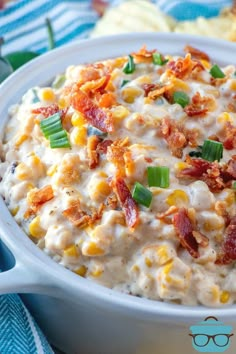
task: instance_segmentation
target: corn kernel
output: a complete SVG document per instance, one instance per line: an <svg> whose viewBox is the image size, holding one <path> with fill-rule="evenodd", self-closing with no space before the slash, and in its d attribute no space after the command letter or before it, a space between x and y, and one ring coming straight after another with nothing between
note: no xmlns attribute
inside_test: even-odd
<svg viewBox="0 0 236 354"><path fill-rule="evenodd" d="M151 258L146 257L145 259L145 263L147 266L148 267L152 267L152 263L153 264L151 260L149 259Z"/></svg>
<svg viewBox="0 0 236 354"><path fill-rule="evenodd" d="M83 265L81 266L75 270L73 272L77 274L78 275L82 276L83 277L85 276L87 271L87 267Z"/></svg>
<svg viewBox="0 0 236 354"><path fill-rule="evenodd" d="M230 114L231 113L225 112L224 112L218 116L217 121L219 123L224 123L228 122L233 123L233 120Z"/></svg>
<svg viewBox="0 0 236 354"><path fill-rule="evenodd" d="M206 69L210 69L211 67L211 65L209 61L207 60L202 59L201 61L200 59L200 61L204 67Z"/></svg>
<svg viewBox="0 0 236 354"><path fill-rule="evenodd" d="M127 87L122 90L122 97L125 102L130 103L130 104L134 102L135 98L136 98L142 94L142 91L139 89L132 87Z"/></svg>
<svg viewBox="0 0 236 354"><path fill-rule="evenodd" d="M230 88L231 90L236 91L236 79L234 79L231 81Z"/></svg>
<svg viewBox="0 0 236 354"><path fill-rule="evenodd" d="M57 171L57 166L58 168L57 164L53 164L55 165L50 166L47 171L47 176L51 176L50 177L54 175Z"/></svg>
<svg viewBox="0 0 236 354"><path fill-rule="evenodd" d="M160 246L157 248L158 262L161 265L163 265L172 259L172 258L168 252L167 246L163 245L164 246Z"/></svg>
<svg viewBox="0 0 236 354"><path fill-rule="evenodd" d="M94 277L99 277L103 272L104 271L100 268L102 267L97 267L92 271L91 270L90 275Z"/></svg>
<svg viewBox="0 0 236 354"><path fill-rule="evenodd" d="M179 207L186 205L189 201L188 195L182 190L175 190L167 197L166 202L167 204L171 206L173 205Z"/></svg>
<svg viewBox="0 0 236 354"><path fill-rule="evenodd" d="M84 116L82 114L78 112L74 112L71 118L71 124L76 127L82 127L86 122Z"/></svg>
<svg viewBox="0 0 236 354"><path fill-rule="evenodd" d="M19 206L18 206L14 208L10 210L10 211L13 217L14 216L15 216L19 210Z"/></svg>
<svg viewBox="0 0 236 354"><path fill-rule="evenodd" d="M149 97L144 97L144 104L152 104L154 101Z"/></svg>
<svg viewBox="0 0 236 354"><path fill-rule="evenodd" d="M15 143L15 147L18 148L22 143L28 139L28 136L25 134L23 134L19 136Z"/></svg>
<svg viewBox="0 0 236 354"><path fill-rule="evenodd" d="M86 127L82 126L80 127L74 127L74 128L70 136L73 144L79 145L81 146L86 145L87 137L87 131Z"/></svg>
<svg viewBox="0 0 236 354"><path fill-rule="evenodd" d="M95 242L90 242L87 246L87 247L82 249L82 251L83 255L90 256L99 256L104 255L105 251L98 246Z"/></svg>
<svg viewBox="0 0 236 354"><path fill-rule="evenodd" d="M45 230L41 228L40 223L40 218L41 217L37 216L31 222L29 226L29 231L31 236L38 239L42 238L45 234Z"/></svg>
<svg viewBox="0 0 236 354"><path fill-rule="evenodd" d="M150 84L151 82L151 77L147 75L142 75L144 76L140 76L137 80L138 83L141 84Z"/></svg>
<svg viewBox="0 0 236 354"><path fill-rule="evenodd" d="M75 245L72 245L68 247L64 250L64 253L63 251L64 256L71 257L78 257L78 253L77 249Z"/></svg>
<svg viewBox="0 0 236 354"><path fill-rule="evenodd" d="M117 121L119 121L125 118L129 115L130 111L125 107L121 105L116 107L115 107L112 113L112 117Z"/></svg>
<svg viewBox="0 0 236 354"><path fill-rule="evenodd" d="M104 196L108 196L111 192L111 188L107 182L106 180L102 180L97 184L96 189L97 191Z"/></svg>
<svg viewBox="0 0 236 354"><path fill-rule="evenodd" d="M164 267L163 269L163 273L166 275L172 270L173 266L173 261L169 261Z"/></svg>
<svg viewBox="0 0 236 354"><path fill-rule="evenodd" d="M180 171L190 166L185 162L176 162L174 166L177 171Z"/></svg>
<svg viewBox="0 0 236 354"><path fill-rule="evenodd" d="M226 303L228 302L230 297L230 293L227 291L222 291L220 297L220 302L222 303Z"/></svg>
<svg viewBox="0 0 236 354"><path fill-rule="evenodd" d="M203 226L204 230L209 232L210 231L218 230L223 228L224 224L219 218L216 218L212 219L208 219L208 220L204 222Z"/></svg>
<svg viewBox="0 0 236 354"><path fill-rule="evenodd" d="M176 91L177 90L185 91L186 92L190 91L190 88L188 84L184 81L177 78L174 78L173 82L174 86L174 90Z"/></svg>
<svg viewBox="0 0 236 354"><path fill-rule="evenodd" d="M108 176L104 171L100 171L98 174L100 177L107 178Z"/></svg>
<svg viewBox="0 0 236 354"><path fill-rule="evenodd" d="M20 180L30 179L32 177L32 173L30 168L25 164L23 162L19 164L16 168L16 177Z"/></svg>
<svg viewBox="0 0 236 354"><path fill-rule="evenodd" d="M54 101L55 99L55 94L53 90L51 89L53 88L43 88L39 93L40 98L45 101Z"/></svg>
<svg viewBox="0 0 236 354"><path fill-rule="evenodd" d="M58 101L58 105L60 109L64 109L67 105L66 100L65 99L61 97Z"/></svg>
<svg viewBox="0 0 236 354"><path fill-rule="evenodd" d="M135 272L139 272L140 271L140 267L139 266L135 264L135 265L132 266L131 271Z"/></svg>
<svg viewBox="0 0 236 354"><path fill-rule="evenodd" d="M219 287L216 285L215 285L211 287L212 300L215 302L219 302L218 301L220 297L220 294Z"/></svg>

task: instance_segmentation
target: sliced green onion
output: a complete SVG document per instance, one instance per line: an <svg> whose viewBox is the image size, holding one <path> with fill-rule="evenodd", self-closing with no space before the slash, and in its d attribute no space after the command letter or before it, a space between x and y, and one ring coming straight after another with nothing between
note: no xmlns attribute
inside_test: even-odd
<svg viewBox="0 0 236 354"><path fill-rule="evenodd" d="M40 127L45 137L47 138L51 135L63 130L60 113L55 113L55 114L45 119L40 122Z"/></svg>
<svg viewBox="0 0 236 354"><path fill-rule="evenodd" d="M225 75L217 64L216 64L212 66L210 70L210 75L211 73L212 77L217 78L224 78L225 76Z"/></svg>
<svg viewBox="0 0 236 354"><path fill-rule="evenodd" d="M61 88L63 84L64 84L66 80L66 76L64 75L58 75L53 82L52 85L53 88L57 89Z"/></svg>
<svg viewBox="0 0 236 354"><path fill-rule="evenodd" d="M53 148L66 148L71 147L70 143L68 139L68 137L63 137L65 138L62 138L54 140L50 140L50 147Z"/></svg>
<svg viewBox="0 0 236 354"><path fill-rule="evenodd" d="M212 140L207 139L206 141L205 139L202 149L202 158L204 159L212 162L217 160L218 162L223 156L223 144L220 142Z"/></svg>
<svg viewBox="0 0 236 354"><path fill-rule="evenodd" d="M121 84L121 88L126 85L126 84L130 82L130 80L123 80Z"/></svg>
<svg viewBox="0 0 236 354"><path fill-rule="evenodd" d="M162 66L166 64L169 60L170 59L164 59L162 55L160 53L156 52L152 54L153 63L156 65L158 65Z"/></svg>
<svg viewBox="0 0 236 354"><path fill-rule="evenodd" d="M173 97L174 103L176 103L180 105L184 108L187 104L188 105L190 100L188 96L185 92L179 91L175 91Z"/></svg>
<svg viewBox="0 0 236 354"><path fill-rule="evenodd" d="M67 136L67 134L66 129L65 131L64 129L60 131L49 136L50 143L52 140L57 140L62 138L66 138Z"/></svg>
<svg viewBox="0 0 236 354"><path fill-rule="evenodd" d="M55 114L48 117L49 118L43 119L40 123L40 127L42 128L48 126L49 126L55 122L60 121L61 121L61 117L59 112L57 113L55 113Z"/></svg>
<svg viewBox="0 0 236 354"><path fill-rule="evenodd" d="M132 195L133 199L139 204L143 205L147 207L149 207L151 203L152 199L152 195L151 191L146 188L142 185L140 183L136 182L134 186L134 189Z"/></svg>
<svg viewBox="0 0 236 354"><path fill-rule="evenodd" d="M164 166L157 166L159 167L153 166L151 166L147 168L148 179L148 183L149 187L155 186L154 187L168 188L169 186L169 168Z"/></svg>
<svg viewBox="0 0 236 354"><path fill-rule="evenodd" d="M236 181L234 181L232 185L232 188L236 190Z"/></svg>
<svg viewBox="0 0 236 354"><path fill-rule="evenodd" d="M129 58L127 63L123 69L123 72L127 74L131 74L133 73L135 69L135 65L133 57L130 55L129 54Z"/></svg>

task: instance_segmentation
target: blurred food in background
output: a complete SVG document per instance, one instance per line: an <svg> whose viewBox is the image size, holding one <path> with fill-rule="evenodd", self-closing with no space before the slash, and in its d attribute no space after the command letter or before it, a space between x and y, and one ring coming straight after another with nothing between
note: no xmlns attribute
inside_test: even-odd
<svg viewBox="0 0 236 354"><path fill-rule="evenodd" d="M208 19L199 16L196 20L190 21L178 21L160 11L156 5L146 0L126 0L116 6L112 7L106 9L106 0L94 0L93 3L95 8L99 9L100 14L104 11L103 15L97 23L92 33L92 36L96 36L119 33L134 32L146 32L150 31L163 32L171 32L186 33L206 36L220 38L236 42L236 7L235 0L232 8L224 8L219 16Z"/></svg>

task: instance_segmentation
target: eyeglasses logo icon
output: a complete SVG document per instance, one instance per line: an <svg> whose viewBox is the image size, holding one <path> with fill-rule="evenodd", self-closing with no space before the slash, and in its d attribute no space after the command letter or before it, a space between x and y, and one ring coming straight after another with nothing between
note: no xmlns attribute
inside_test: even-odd
<svg viewBox="0 0 236 354"><path fill-rule="evenodd" d="M192 336L192 345L195 350L199 352L210 352L217 353L226 351L230 346L231 342L229 338L233 336L232 330L232 326L224 325L222 321L221 323L216 317L210 316L204 319L204 321L200 322L196 325L189 327L192 333L188 335Z"/></svg>

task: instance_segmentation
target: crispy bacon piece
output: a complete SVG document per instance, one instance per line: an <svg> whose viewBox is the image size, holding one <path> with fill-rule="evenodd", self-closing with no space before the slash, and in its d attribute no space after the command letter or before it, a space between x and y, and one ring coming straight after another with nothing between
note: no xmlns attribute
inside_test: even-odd
<svg viewBox="0 0 236 354"><path fill-rule="evenodd" d="M141 86L144 91L144 96L147 97L150 91L154 90L156 88L156 84L152 84L146 83Z"/></svg>
<svg viewBox="0 0 236 354"><path fill-rule="evenodd" d="M81 209L80 204L80 202L78 201L62 212L63 216L65 216L74 226L78 227L82 227L86 225L90 225L94 223L101 218L104 207L103 203L100 206L98 210L98 211L93 212L92 215L90 215Z"/></svg>
<svg viewBox="0 0 236 354"><path fill-rule="evenodd" d="M188 143L186 138L184 134L178 127L176 123L172 120L168 118L164 118L161 122L160 127L161 134L164 138L166 141L170 149L172 154L177 157L182 157L183 149L187 144Z"/></svg>
<svg viewBox="0 0 236 354"><path fill-rule="evenodd" d="M198 244L194 236L193 235L193 227L191 222L188 216L186 208L182 208L174 215L173 219L173 223L178 237L182 246L188 251L193 258L198 258L199 256L198 248Z"/></svg>
<svg viewBox="0 0 236 354"><path fill-rule="evenodd" d="M119 177L118 177L113 180L112 181L112 185L113 189L119 200L121 205L124 212L127 225L131 228L133 228L138 225L139 219L139 212L138 207L131 194L123 178Z"/></svg>
<svg viewBox="0 0 236 354"><path fill-rule="evenodd" d="M136 63L148 63L152 62L152 56L155 51L156 53L156 50L147 51L145 44L138 52L134 52L131 54L134 58Z"/></svg>
<svg viewBox="0 0 236 354"><path fill-rule="evenodd" d="M35 114L41 114L46 118L47 118L52 115L58 112L59 112L59 108L57 104L53 104L48 106L36 108L32 110L32 113Z"/></svg>
<svg viewBox="0 0 236 354"><path fill-rule="evenodd" d="M196 48L189 45L186 45L184 49L184 50L186 53L190 53L192 57L197 58L195 59L210 61L210 59L208 55L204 52Z"/></svg>
<svg viewBox="0 0 236 354"><path fill-rule="evenodd" d="M162 220L160 219L164 219L169 216L177 212L178 210L179 209L175 206L170 206L166 211L162 213L158 213L156 216L156 218Z"/></svg>
<svg viewBox="0 0 236 354"><path fill-rule="evenodd" d="M188 53L185 57L186 58L178 58L175 62L175 60L170 61L167 65L171 74L178 78L183 79L190 77L193 72L196 71L201 71L205 70L203 65L199 62L191 59L191 54Z"/></svg>
<svg viewBox="0 0 236 354"><path fill-rule="evenodd" d="M232 262L232 261L236 261L236 214L231 220L225 232L224 239L221 252L220 252L216 261L217 264L228 264Z"/></svg>
<svg viewBox="0 0 236 354"><path fill-rule="evenodd" d="M80 86L80 90L88 94L98 93L103 94L105 91L106 86L107 86L111 76L110 74L109 74L95 80L87 81Z"/></svg>
<svg viewBox="0 0 236 354"><path fill-rule="evenodd" d="M99 154L97 151L98 144L102 141L101 140L97 135L93 135L87 138L87 150L89 161L89 168L92 169L96 168L98 166L99 162Z"/></svg>
<svg viewBox="0 0 236 354"><path fill-rule="evenodd" d="M127 150L128 140L128 138L124 138L126 139L118 139L111 144L107 149L107 155L106 153L107 160L113 163L116 167L117 171L117 175L121 176L125 176L125 164L124 155Z"/></svg>
<svg viewBox="0 0 236 354"><path fill-rule="evenodd" d="M49 201L54 198L54 194L51 185L47 185L42 188L38 190L39 189L33 189L29 192L27 196L27 200L31 210L34 212L37 212L43 204Z"/></svg>
<svg viewBox="0 0 236 354"><path fill-rule="evenodd" d="M231 150L236 148L236 126L234 126L229 122L228 121L225 125L224 130L225 138L223 142L224 148L228 149L226 150Z"/></svg>
<svg viewBox="0 0 236 354"><path fill-rule="evenodd" d="M144 86L143 88L145 92L145 96L147 91L147 95L149 98L154 100L160 96L165 94L165 93L170 91L173 87L174 86L173 83L169 83L171 84L163 85L159 84L155 84L154 87L151 87L152 84L146 84L142 85ZM149 87L143 85L150 85Z"/></svg>
<svg viewBox="0 0 236 354"><path fill-rule="evenodd" d="M236 173L236 157L232 156L234 157L223 166L216 162L211 162L204 160L200 158L192 158L188 157L187 160L190 166L182 170L178 174L177 178L191 178L201 180L205 182L208 186L211 191L216 193L222 190L235 179Z"/></svg>
<svg viewBox="0 0 236 354"><path fill-rule="evenodd" d="M109 111L108 113L107 113L96 105L89 97L88 95L79 89L78 90L73 92L71 95L71 104L74 109L82 113L89 124L90 124L104 132L112 132L114 131L114 127L113 123L112 116Z"/></svg>
<svg viewBox="0 0 236 354"><path fill-rule="evenodd" d="M96 150L98 153L105 154L107 153L107 150L110 145L113 144L113 141L109 139L105 139L107 140L104 140L98 143L100 144L97 145L97 149Z"/></svg>
<svg viewBox="0 0 236 354"><path fill-rule="evenodd" d="M210 97L204 96L202 97L199 92L196 92L194 96L192 98L192 102L184 108L184 110L189 117L202 116L204 116L208 111L214 103L214 100Z"/></svg>

